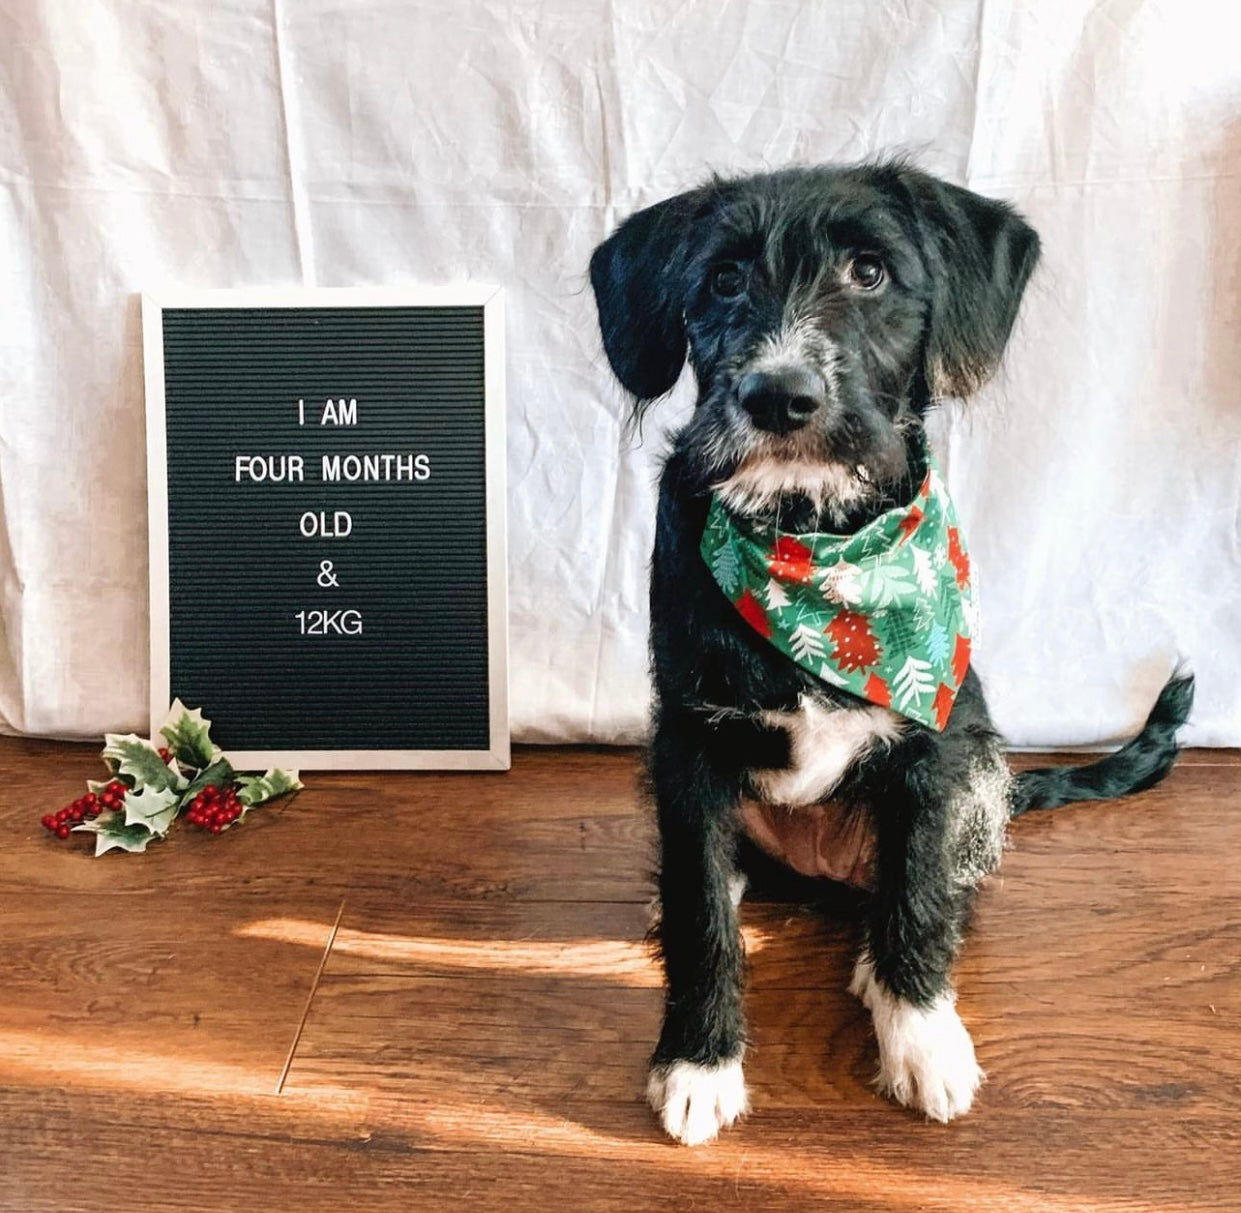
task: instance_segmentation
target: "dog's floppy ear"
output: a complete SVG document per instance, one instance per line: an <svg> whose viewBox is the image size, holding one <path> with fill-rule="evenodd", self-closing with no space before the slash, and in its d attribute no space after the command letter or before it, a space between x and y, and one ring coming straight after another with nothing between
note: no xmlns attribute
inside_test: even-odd
<svg viewBox="0 0 1241 1213"><path fill-rule="evenodd" d="M612 368L620 383L642 404L665 394L675 385L687 356L683 313L691 223L707 202L706 189L691 191L642 210L625 220L614 234L596 248L590 261L590 276L596 302L603 345Z"/></svg>
<svg viewBox="0 0 1241 1213"><path fill-rule="evenodd" d="M979 389L995 372L1015 322L1025 288L1039 258L1039 236L1012 207L906 168L901 174L913 194L925 254L932 279L929 326L926 347L926 376L933 396L967 397Z"/></svg>

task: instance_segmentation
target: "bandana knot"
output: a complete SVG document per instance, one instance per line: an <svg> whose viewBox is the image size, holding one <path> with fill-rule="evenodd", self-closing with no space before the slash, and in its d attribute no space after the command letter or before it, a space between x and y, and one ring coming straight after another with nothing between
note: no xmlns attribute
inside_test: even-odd
<svg viewBox="0 0 1241 1213"><path fill-rule="evenodd" d="M955 509L933 460L926 456L927 473L912 503L889 510L850 536L827 533L780 534L773 525L732 516L717 496L712 499L700 551L718 585L751 628L804 669L827 682L938 731L943 731L970 663L970 637L977 629L970 564Z"/></svg>

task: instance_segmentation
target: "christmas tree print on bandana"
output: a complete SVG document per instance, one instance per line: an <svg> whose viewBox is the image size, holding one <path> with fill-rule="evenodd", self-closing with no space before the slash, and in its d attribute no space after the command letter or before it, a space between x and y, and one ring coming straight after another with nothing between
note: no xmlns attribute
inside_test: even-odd
<svg viewBox="0 0 1241 1213"><path fill-rule="evenodd" d="M938 731L943 731L969 665L974 605L969 560L955 511L936 466L927 454L927 473L911 505L891 509L851 536L817 533L781 535L771 526L733 517L716 497L711 504L700 550L712 575L744 620L759 634L803 668L827 682Z"/></svg>

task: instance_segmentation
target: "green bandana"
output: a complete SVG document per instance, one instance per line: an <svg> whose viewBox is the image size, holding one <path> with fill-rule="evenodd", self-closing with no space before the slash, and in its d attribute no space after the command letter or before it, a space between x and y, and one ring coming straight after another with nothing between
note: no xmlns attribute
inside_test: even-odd
<svg viewBox="0 0 1241 1213"><path fill-rule="evenodd" d="M803 668L831 684L942 732L969 665L973 605L969 561L954 508L935 465L928 455L926 476L912 504L889 510L851 536L818 533L780 535L775 527L731 516L718 498L713 499L699 550L717 582L749 626Z"/></svg>

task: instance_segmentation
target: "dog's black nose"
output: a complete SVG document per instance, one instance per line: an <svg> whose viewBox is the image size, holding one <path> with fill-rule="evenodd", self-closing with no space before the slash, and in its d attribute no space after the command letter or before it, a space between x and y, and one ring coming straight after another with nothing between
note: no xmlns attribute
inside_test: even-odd
<svg viewBox="0 0 1241 1213"><path fill-rule="evenodd" d="M821 374L809 367L792 367L771 371L752 371L743 376L738 386L738 399L758 428L775 433L786 434L804 426L826 402L826 382Z"/></svg>

